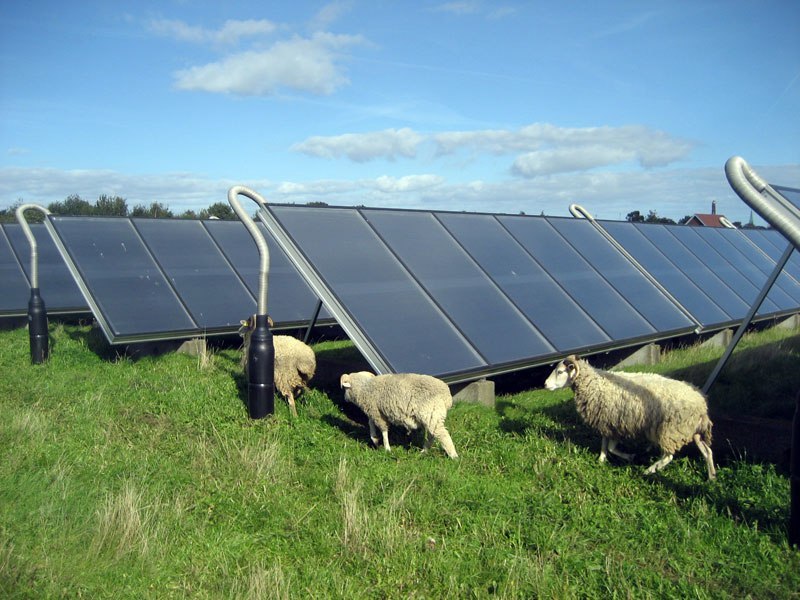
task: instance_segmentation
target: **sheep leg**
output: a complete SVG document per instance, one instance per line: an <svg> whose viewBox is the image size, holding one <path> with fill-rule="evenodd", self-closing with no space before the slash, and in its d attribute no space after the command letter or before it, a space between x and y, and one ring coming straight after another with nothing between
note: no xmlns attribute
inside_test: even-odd
<svg viewBox="0 0 800 600"><path fill-rule="evenodd" d="M368 422L369 428L369 432L370 438L373 444L377 447L380 441L377 435L375 423L371 418Z"/></svg>
<svg viewBox="0 0 800 600"><path fill-rule="evenodd" d="M459 458L450 435L445 426L441 424L433 431L428 431L426 438L426 448L430 447L428 440L431 436L437 439L448 456L452 459Z"/></svg>
<svg viewBox="0 0 800 600"><path fill-rule="evenodd" d="M602 436L601 443L601 448L599 458L599 462L602 463L606 462L609 442L609 438L605 436Z"/></svg>
<svg viewBox="0 0 800 600"><path fill-rule="evenodd" d="M380 432L382 433L383 443L384 447L386 451L391 451L391 449L389 443L388 433L388 429L384 429Z"/></svg>
<svg viewBox="0 0 800 600"><path fill-rule="evenodd" d="M297 414L294 396L292 391L289 391L287 395L287 401L289 405L292 414L295 419L298 415Z"/></svg>
<svg viewBox="0 0 800 600"><path fill-rule="evenodd" d="M673 458L673 454L664 454L661 458L650 466L645 472L645 474L653 474L667 466L671 462Z"/></svg>
<svg viewBox="0 0 800 600"><path fill-rule="evenodd" d="M716 477L716 472L713 460L713 454L709 445L704 441L699 433L695 433L693 437L695 443L706 461L708 476L709 480L714 480Z"/></svg>
<svg viewBox="0 0 800 600"><path fill-rule="evenodd" d="M608 439L608 452L626 461L626 462L630 462L634 458L634 454L625 453L617 449L618 440L614 439Z"/></svg>

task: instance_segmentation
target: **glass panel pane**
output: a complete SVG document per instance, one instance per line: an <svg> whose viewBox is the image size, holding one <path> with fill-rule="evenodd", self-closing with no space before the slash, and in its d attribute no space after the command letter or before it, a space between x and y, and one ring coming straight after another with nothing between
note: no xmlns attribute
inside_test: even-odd
<svg viewBox="0 0 800 600"><path fill-rule="evenodd" d="M785 198L791 202L796 208L800 210L800 189L791 188L775 185L774 184L773 188L777 191Z"/></svg>
<svg viewBox="0 0 800 600"><path fill-rule="evenodd" d="M699 287L701 287L714 302L735 320L743 318L747 312L749 306L716 276L714 272L693 254L672 235L668 231L664 225L649 224L645 225L633 225L646 237L685 274Z"/></svg>
<svg viewBox="0 0 800 600"><path fill-rule="evenodd" d="M109 326L114 337L198 329L181 304L160 270L146 250L130 221L124 218L89 218L52 216L51 220Z"/></svg>
<svg viewBox="0 0 800 600"><path fill-rule="evenodd" d="M631 223L616 221L600 221L601 226L637 260L643 267L652 276L690 312L696 320L704 326L710 326L731 321L731 317L715 304L704 291L693 282L682 272L651 242Z"/></svg>
<svg viewBox="0 0 800 600"><path fill-rule="evenodd" d="M458 240L465 249L493 280L538 328L561 353L609 343L610 339L586 313L560 286L519 244L493 216L452 213L437 213L437 217Z"/></svg>
<svg viewBox="0 0 800 600"><path fill-rule="evenodd" d="M773 267L781 257L783 253L791 243L776 230L743 229L742 228L741 232L747 237L766 254L773 260ZM795 281L800 282L800 251L795 249L785 267L784 272L791 276Z"/></svg>
<svg viewBox="0 0 800 600"><path fill-rule="evenodd" d="M270 251L270 271L268 281L267 311L276 324L311 321L317 302L316 295L301 277L282 250L263 226L258 224ZM260 258L257 246L249 232L241 221L225 221L209 220L202 223L214 239L246 285L252 295L253 303L251 312L255 312L258 295ZM327 312L324 308L319 318L330 318Z"/></svg>
<svg viewBox="0 0 800 600"><path fill-rule="evenodd" d="M754 302L760 290L743 275L730 261L736 254L730 253L724 258L718 249L721 244L713 247L698 234L696 227L678 226L663 226L669 232L693 254L718 278L737 296L745 302L748 307ZM779 311L778 307L769 299L765 299L758 313L760 315Z"/></svg>
<svg viewBox="0 0 800 600"><path fill-rule="evenodd" d="M674 303L670 300L586 220L549 218L548 220L577 251L642 315L646 318L655 329L661 332L694 327L694 323L676 307Z"/></svg>
<svg viewBox="0 0 800 600"><path fill-rule="evenodd" d="M483 367L485 363L435 305L386 247L355 209L268 206L267 209L293 239L333 293L341 300L354 320L395 372L415 372L441 375Z"/></svg>
<svg viewBox="0 0 800 600"><path fill-rule="evenodd" d="M0 281L2 285L2 293L0 293L0 314L27 315L27 307L30 296L30 286L5 234L6 224L0 228Z"/></svg>
<svg viewBox="0 0 800 600"><path fill-rule="evenodd" d="M738 230L714 228L698 228L695 231L736 266L739 270L760 292L773 268L774 263L769 267L770 260L742 236ZM800 305L800 287L795 284L782 272L778 279L768 293L767 298L782 310L790 309ZM796 286L798 297L794 299L790 292Z"/></svg>
<svg viewBox="0 0 800 600"><path fill-rule="evenodd" d="M31 224L30 228L37 243L38 265L38 275L40 292L48 312L87 312L89 308L50 235L43 224ZM10 242L28 278L30 278L30 244L23 231L21 226L17 224L6 224L5 228ZM27 300L24 308L27 310Z"/></svg>
<svg viewBox="0 0 800 600"><path fill-rule="evenodd" d="M428 293L489 363L500 364L554 352L553 348L486 275L455 242L431 213L382 210L361 210L362 214Z"/></svg>
<svg viewBox="0 0 800 600"><path fill-rule="evenodd" d="M134 224L199 326L206 329L238 327L239 321L256 312L256 302L198 220L133 219Z"/></svg>
<svg viewBox="0 0 800 600"><path fill-rule="evenodd" d="M613 340L619 340L651 335L655 332L654 328L615 290L565 241L545 219L525 217L501 216L497 218L548 273L559 282L562 286L605 331Z"/></svg>

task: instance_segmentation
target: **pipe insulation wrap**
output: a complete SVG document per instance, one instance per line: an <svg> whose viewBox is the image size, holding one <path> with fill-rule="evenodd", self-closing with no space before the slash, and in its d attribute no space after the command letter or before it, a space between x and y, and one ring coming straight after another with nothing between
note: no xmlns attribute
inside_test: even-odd
<svg viewBox="0 0 800 600"><path fill-rule="evenodd" d="M731 186L740 198L770 224L791 241L795 248L800 248L800 211L786 202L781 195L770 186L740 157L735 156L728 159L725 165L726 176Z"/></svg>
<svg viewBox="0 0 800 600"><path fill-rule="evenodd" d="M25 211L31 209L38 210L45 215L49 215L50 211L40 205L28 203L29 204L23 204L17 208L15 212L17 220L21 226L24 233L31 247L31 288L38 288L38 246L35 238L24 216Z"/></svg>
<svg viewBox="0 0 800 600"><path fill-rule="evenodd" d="M228 193L228 200L233 209L250 233L257 245L260 257L258 308L258 314L267 315L268 277L270 263L269 250L265 239L253 220L242 207L238 199L239 194L246 196L258 203L260 208L265 208L266 201L256 192L244 186L239 185L231 188Z"/></svg>

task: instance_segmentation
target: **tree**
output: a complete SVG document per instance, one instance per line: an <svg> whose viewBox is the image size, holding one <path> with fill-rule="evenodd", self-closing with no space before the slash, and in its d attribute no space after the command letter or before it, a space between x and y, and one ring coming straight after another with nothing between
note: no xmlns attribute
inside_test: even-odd
<svg viewBox="0 0 800 600"><path fill-rule="evenodd" d="M330 206L325 202L321 201L313 201L306 203L306 206L313 207L326 207Z"/></svg>
<svg viewBox="0 0 800 600"><path fill-rule="evenodd" d="M113 197L103 194L98 199L95 204L93 212L94 215L103 216L128 216L128 209L126 200L118 196Z"/></svg>
<svg viewBox="0 0 800 600"><path fill-rule="evenodd" d="M636 210L631 212L626 215L626 221L634 223L644 222L644 218L638 210Z"/></svg>
<svg viewBox="0 0 800 600"><path fill-rule="evenodd" d="M665 217L659 217L655 210L650 210L646 219L644 219L644 222L649 223L676 224L673 220Z"/></svg>
<svg viewBox="0 0 800 600"><path fill-rule="evenodd" d="M153 202L148 208L143 205L136 205L131 212L131 216L136 217L167 218L173 217L173 214L167 206L161 203Z"/></svg>
<svg viewBox="0 0 800 600"><path fill-rule="evenodd" d="M93 206L88 202L82 199L76 194L68 196L63 202L56 202L52 203L47 207L50 212L61 215L77 215L84 216L93 214Z"/></svg>
<svg viewBox="0 0 800 600"><path fill-rule="evenodd" d="M215 217L221 220L237 220L237 216L232 208L228 203L218 202L209 206L205 211L201 211L202 218L206 218Z"/></svg>

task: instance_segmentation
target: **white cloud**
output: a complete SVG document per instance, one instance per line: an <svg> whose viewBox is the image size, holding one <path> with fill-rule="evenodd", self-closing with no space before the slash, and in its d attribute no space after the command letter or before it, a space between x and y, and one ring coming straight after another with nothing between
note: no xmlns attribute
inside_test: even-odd
<svg viewBox="0 0 800 600"><path fill-rule="evenodd" d="M292 146L291 150L322 158L339 158L344 156L356 162L364 162L380 158L394 160L399 157L412 158L416 156L417 148L423 140L423 136L408 128L388 129L381 131L358 134L353 133L327 137L315 136Z"/></svg>
<svg viewBox="0 0 800 600"><path fill-rule="evenodd" d="M374 180L374 187L382 192L389 193L398 193L417 192L439 186L444 183L444 178L436 175L425 174L423 175L411 175L398 178L387 176L380 176Z"/></svg>
<svg viewBox="0 0 800 600"><path fill-rule="evenodd" d="M348 1L336 1L325 5L318 11L311 21L309 27L312 32L325 31L337 20L345 13L352 9L352 2Z"/></svg>
<svg viewBox="0 0 800 600"><path fill-rule="evenodd" d="M219 30L212 30L197 26L193 26L179 20L155 19L150 21L149 28L152 32L165 37L170 37L180 41L196 43L207 43L233 45L239 42L243 38L271 34L277 29L277 25L267 20L227 20Z"/></svg>
<svg viewBox="0 0 800 600"><path fill-rule="evenodd" d="M336 51L365 42L361 36L337 35L326 33L318 33L309 38L295 37L289 40L277 42L268 49L261 51L248 51L231 55L220 61L179 71L175 75L176 87L180 89L244 95L273 95L282 87L317 94L330 94L348 81L338 63L340 56Z"/></svg>

